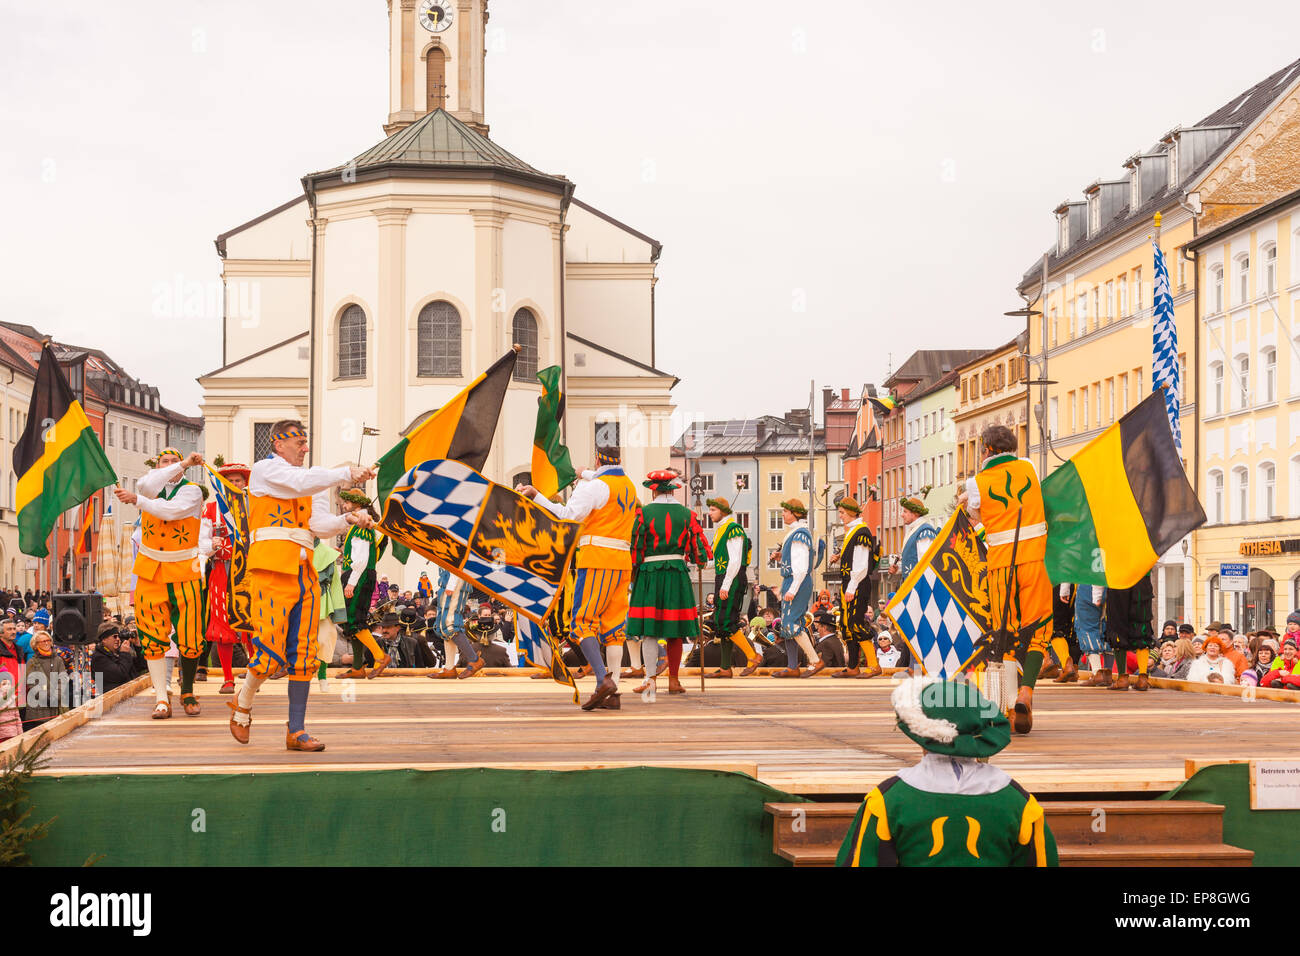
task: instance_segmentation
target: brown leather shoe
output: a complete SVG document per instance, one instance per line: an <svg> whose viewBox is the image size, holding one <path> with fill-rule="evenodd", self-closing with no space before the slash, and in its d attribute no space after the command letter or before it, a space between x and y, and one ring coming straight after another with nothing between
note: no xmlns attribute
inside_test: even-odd
<svg viewBox="0 0 1300 956"><path fill-rule="evenodd" d="M775 671L768 676L775 678L796 678L802 676L802 671L797 668L791 668L787 667Z"/></svg>
<svg viewBox="0 0 1300 956"><path fill-rule="evenodd" d="M549 679L552 677L552 673L548 670L543 670L530 675L530 679ZM433 674L428 675L431 677L437 676Z"/></svg>
<svg viewBox="0 0 1300 956"><path fill-rule="evenodd" d="M590 711L594 709L607 697L617 692L617 685L608 674L605 679L598 685L589 699L581 705L583 710Z"/></svg>
<svg viewBox="0 0 1300 956"><path fill-rule="evenodd" d="M457 675L459 679L466 679L472 677L483 669L486 665L485 659L480 656L477 660L463 670Z"/></svg>
<svg viewBox="0 0 1300 956"><path fill-rule="evenodd" d="M883 675L883 670L880 666L866 668L859 676L860 679L869 679L873 677Z"/></svg>
<svg viewBox="0 0 1300 956"><path fill-rule="evenodd" d="M855 678L859 676L861 672L859 668L846 668L830 675L835 678Z"/></svg>
<svg viewBox="0 0 1300 956"><path fill-rule="evenodd" d="M679 680L670 677L668 692L670 695L675 694L685 694L686 690L682 685Z"/></svg>
<svg viewBox="0 0 1300 956"><path fill-rule="evenodd" d="M385 654L382 659L376 662L375 665L366 675L367 679L374 679L381 675L384 670L392 663L392 659L391 655ZM319 749L324 749L322 745Z"/></svg>
<svg viewBox="0 0 1300 956"><path fill-rule="evenodd" d="M731 668L720 668L710 673L706 674L706 678L733 678L734 675Z"/></svg>
<svg viewBox="0 0 1300 956"><path fill-rule="evenodd" d="M1039 673L1039 679L1054 679L1061 675L1062 671L1061 666L1050 660L1042 666Z"/></svg>
<svg viewBox="0 0 1300 956"><path fill-rule="evenodd" d="M621 710L621 694L615 693L605 698L597 707L598 709Z"/></svg>
<svg viewBox="0 0 1300 956"><path fill-rule="evenodd" d="M200 716L201 711L201 706L196 696L192 694L183 694L181 697L181 704L185 714L192 717Z"/></svg>
<svg viewBox="0 0 1300 956"><path fill-rule="evenodd" d="M1032 688L1022 687L1019 692L1011 714L1013 731L1017 734L1025 735L1031 732L1033 720L1032 715Z"/></svg>
<svg viewBox="0 0 1300 956"><path fill-rule="evenodd" d="M1061 673L1052 681L1055 683L1074 683L1078 682L1079 676L1078 668L1071 658L1067 657L1061 669Z"/></svg>
<svg viewBox="0 0 1300 956"><path fill-rule="evenodd" d="M826 668L826 664L824 660L819 659L816 664L806 671L801 672L801 677L811 677L819 673Z"/></svg>
<svg viewBox="0 0 1300 956"><path fill-rule="evenodd" d="M1129 678L1127 674L1119 674L1107 689L1115 691L1125 691L1129 689Z"/></svg>
<svg viewBox="0 0 1300 956"><path fill-rule="evenodd" d="M644 667L637 668L629 668L621 673L621 678L632 679L644 678L646 676Z"/></svg>
<svg viewBox="0 0 1300 956"><path fill-rule="evenodd" d="M312 752L319 752L325 750L325 745L317 739L313 737L304 730L296 733L288 731L286 722L286 749L291 751Z"/></svg>
<svg viewBox="0 0 1300 956"><path fill-rule="evenodd" d="M649 690L655 686L655 680L651 678L647 678L632 691L637 694L642 694Z"/></svg>
<svg viewBox="0 0 1300 956"><path fill-rule="evenodd" d="M1144 674L1138 674L1131 688L1136 691L1145 691L1149 690L1149 684L1148 675Z"/></svg>
<svg viewBox="0 0 1300 956"><path fill-rule="evenodd" d="M426 675L430 679L454 679L458 676L456 668L446 668Z"/></svg>
<svg viewBox="0 0 1300 956"><path fill-rule="evenodd" d="M235 720L235 713L251 714L251 709L240 707L235 699L226 702L233 712L229 723L232 736L242 744L249 744L251 725L251 715L249 725L242 725Z"/></svg>
<svg viewBox="0 0 1300 956"><path fill-rule="evenodd" d="M666 672L669 667L669 663L665 654L661 661L653 676L656 677L660 676Z"/></svg>
<svg viewBox="0 0 1300 956"><path fill-rule="evenodd" d="M367 677L367 672L365 668L351 668L346 671L338 675L338 679L363 679Z"/></svg>
<svg viewBox="0 0 1300 956"><path fill-rule="evenodd" d="M207 669L202 667L197 669L194 678L194 682L206 682L208 679Z"/></svg>
<svg viewBox="0 0 1300 956"><path fill-rule="evenodd" d="M226 695L233 694L235 690L235 686L233 681L225 681L219 691L219 694Z"/></svg>
<svg viewBox="0 0 1300 956"><path fill-rule="evenodd" d="M1109 687L1112 682L1112 672L1108 669L1103 668L1093 672L1092 677L1085 684L1085 686L1100 687Z"/></svg>
<svg viewBox="0 0 1300 956"><path fill-rule="evenodd" d="M740 677L745 677L750 676L755 673L760 666L762 666L762 657L757 657L741 671Z"/></svg>
<svg viewBox="0 0 1300 956"><path fill-rule="evenodd" d="M172 710L170 702L170 693L167 701L157 701L154 709L151 715L152 719L169 719L172 715Z"/></svg>

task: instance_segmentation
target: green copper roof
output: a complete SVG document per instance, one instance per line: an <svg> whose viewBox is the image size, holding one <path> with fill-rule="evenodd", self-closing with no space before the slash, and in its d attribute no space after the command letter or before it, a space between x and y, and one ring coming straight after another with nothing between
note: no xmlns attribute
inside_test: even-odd
<svg viewBox="0 0 1300 956"><path fill-rule="evenodd" d="M465 170L484 169L500 170L557 183L567 182L563 177L544 173L529 165L441 109L436 109L357 156L352 162L336 169L354 168L359 171L387 166L418 167Z"/></svg>

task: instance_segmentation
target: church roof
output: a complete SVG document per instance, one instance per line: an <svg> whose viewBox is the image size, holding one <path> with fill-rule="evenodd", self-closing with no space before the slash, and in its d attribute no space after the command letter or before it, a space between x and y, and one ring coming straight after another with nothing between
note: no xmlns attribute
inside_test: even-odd
<svg viewBox="0 0 1300 956"><path fill-rule="evenodd" d="M440 108L434 110L358 155L348 164L307 176L306 180L320 181L343 170L355 170L359 177L367 172L391 169L457 171L489 171L508 174L539 184L571 191L572 187L566 177L542 173Z"/></svg>

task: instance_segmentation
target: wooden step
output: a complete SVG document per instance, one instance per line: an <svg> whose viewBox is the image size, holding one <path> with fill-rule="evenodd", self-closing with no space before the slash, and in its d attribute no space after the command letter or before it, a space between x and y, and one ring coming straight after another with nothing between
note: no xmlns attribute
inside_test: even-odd
<svg viewBox="0 0 1300 956"><path fill-rule="evenodd" d="M1222 806L1192 801L1098 801L1046 801L1043 805L1063 866L1249 866L1254 853L1222 843ZM764 807L773 817L773 853L800 866L832 866L859 803L768 803Z"/></svg>
<svg viewBox="0 0 1300 956"><path fill-rule="evenodd" d="M1087 846L1073 845L1057 846L1061 866L1080 867L1247 867L1252 865L1253 851L1218 843L1211 844L1184 843L1155 845L1144 844L1109 846ZM835 863L833 854L829 865Z"/></svg>

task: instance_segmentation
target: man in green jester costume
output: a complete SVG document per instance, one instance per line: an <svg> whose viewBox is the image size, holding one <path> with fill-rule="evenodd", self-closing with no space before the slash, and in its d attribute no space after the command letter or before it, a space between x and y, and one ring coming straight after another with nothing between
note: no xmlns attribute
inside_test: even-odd
<svg viewBox="0 0 1300 956"><path fill-rule="evenodd" d="M986 761L1010 743L1011 731L1008 719L972 685L927 676L904 680L891 695L899 729L926 750L920 762L887 779L867 794L838 853L837 866L902 866L1041 867L1058 865L1056 845L1038 801L1004 772Z"/></svg>
<svg viewBox="0 0 1300 956"><path fill-rule="evenodd" d="M746 637L742 614L749 590L747 572L751 557L751 543L748 535L733 515L730 503L725 498L710 498L706 503L715 531L712 545L715 577L714 588L715 601L714 628L720 642L721 667L706 676L713 678L732 678L732 644L740 649L747 661L741 676L749 676L762 664L762 657L752 649Z"/></svg>

